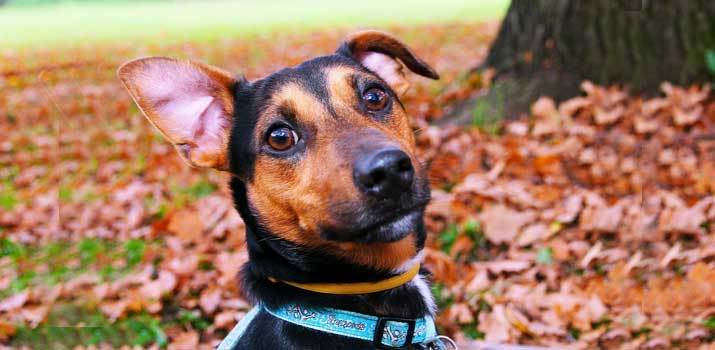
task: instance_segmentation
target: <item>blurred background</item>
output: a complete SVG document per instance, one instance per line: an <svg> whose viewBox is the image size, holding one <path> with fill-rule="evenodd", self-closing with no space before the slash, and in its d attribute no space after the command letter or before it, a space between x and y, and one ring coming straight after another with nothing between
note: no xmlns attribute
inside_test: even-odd
<svg viewBox="0 0 715 350"><path fill-rule="evenodd" d="M404 41L441 74L439 82L412 77L413 86L403 101L413 120L421 156L431 167L432 201L425 216L429 234L425 264L433 273L433 291L440 307L438 327L467 348L507 349L506 344L579 349L715 349L715 103L710 88L715 75L715 4L707 1L440 0L374 0L104 1L0 0L0 349L212 349L248 310L235 277L246 257L243 222L232 208L225 173L189 169L140 113L114 74L121 63L140 56L161 55L202 61L254 79L315 56L332 53L350 31L372 28L388 31Z"/></svg>

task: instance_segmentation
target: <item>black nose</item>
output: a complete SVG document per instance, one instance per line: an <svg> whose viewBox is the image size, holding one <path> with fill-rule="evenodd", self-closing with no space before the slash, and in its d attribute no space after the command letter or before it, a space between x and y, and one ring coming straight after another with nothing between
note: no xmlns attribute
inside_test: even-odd
<svg viewBox="0 0 715 350"><path fill-rule="evenodd" d="M377 197L382 198L395 197L409 189L412 184L414 173L414 169L411 161L408 155L403 151L396 149L388 149L386 150L380 150L374 153L364 156L358 160L354 166L353 172L355 181L359 189L365 193Z"/></svg>

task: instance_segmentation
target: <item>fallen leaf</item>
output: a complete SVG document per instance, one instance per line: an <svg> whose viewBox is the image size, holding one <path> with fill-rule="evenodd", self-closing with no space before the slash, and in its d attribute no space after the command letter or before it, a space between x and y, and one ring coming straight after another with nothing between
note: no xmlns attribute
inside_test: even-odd
<svg viewBox="0 0 715 350"><path fill-rule="evenodd" d="M15 310L22 307L29 299L29 292L30 291L26 290L19 293L9 296L4 299L0 300L0 312L6 312Z"/></svg>
<svg viewBox="0 0 715 350"><path fill-rule="evenodd" d="M581 268L587 268L594 259L601 253L603 246L602 242L598 241L593 247L591 247L582 260L580 264Z"/></svg>
<svg viewBox="0 0 715 350"><path fill-rule="evenodd" d="M13 324L2 319L0 319L0 341L4 342L11 337L16 333L16 328Z"/></svg>
<svg viewBox="0 0 715 350"><path fill-rule="evenodd" d="M20 313L23 319L28 322L31 327L36 327L45 320L48 314L50 309L50 305L37 305L33 306L26 306L21 309Z"/></svg>
<svg viewBox="0 0 715 350"><path fill-rule="evenodd" d="M180 334L171 339L171 341L167 348L170 350L178 350L197 349L199 342L199 334L195 331L189 331Z"/></svg>
<svg viewBox="0 0 715 350"><path fill-rule="evenodd" d="M168 230L187 242L195 242L200 240L203 236L203 223L197 211L189 209L182 209L172 214L172 215L168 225Z"/></svg>
<svg viewBox="0 0 715 350"><path fill-rule="evenodd" d="M475 321L474 320L471 309L467 304L463 303L456 303L451 305L447 311L448 318L454 322L458 324L469 324Z"/></svg>
<svg viewBox="0 0 715 350"><path fill-rule="evenodd" d="M213 325L218 328L228 330L232 328L236 323L236 319L237 313L234 311L224 311L217 314L214 318Z"/></svg>
<svg viewBox="0 0 715 350"><path fill-rule="evenodd" d="M475 293L487 289L491 283L488 276L487 269L477 267L477 271L475 275L466 285L465 290L468 293Z"/></svg>
<svg viewBox="0 0 715 350"><path fill-rule="evenodd" d="M531 263L527 261L513 260L501 260L489 262L485 264L486 268L491 272L495 274L499 274L505 272L510 273L523 271L531 267Z"/></svg>
<svg viewBox="0 0 715 350"><path fill-rule="evenodd" d="M166 270L161 270L158 275L158 278L147 283L143 285L140 289L140 293L144 298L149 299L158 300L164 295L172 291L175 287L177 282L176 278L174 274Z"/></svg>
<svg viewBox="0 0 715 350"><path fill-rule="evenodd" d="M499 204L490 207L484 210L479 217L483 225L485 236L493 243L497 244L510 242L515 239L521 227L535 219L535 214L531 211L519 212L511 209L503 205Z"/></svg>
<svg viewBox="0 0 715 350"><path fill-rule="evenodd" d="M119 300L111 302L107 301L103 302L99 305L100 310L106 315L108 316L110 320L116 320L123 316L128 306L128 300Z"/></svg>
<svg viewBox="0 0 715 350"><path fill-rule="evenodd" d="M549 228L546 224L542 223L538 223L527 226L522 232L517 239L516 244L520 247L524 247L530 245L535 242L539 240L543 239L549 236L550 232Z"/></svg>
<svg viewBox="0 0 715 350"><path fill-rule="evenodd" d="M216 288L214 289L207 289L201 292L199 304L204 313L209 315L214 313L217 309L221 301L221 296L222 292L221 289Z"/></svg>
<svg viewBox="0 0 715 350"><path fill-rule="evenodd" d="M480 313L478 329L485 334L485 340L489 342L500 343L508 342L513 339L511 335L512 327L505 314L505 306L498 304L494 306L492 311L487 313Z"/></svg>

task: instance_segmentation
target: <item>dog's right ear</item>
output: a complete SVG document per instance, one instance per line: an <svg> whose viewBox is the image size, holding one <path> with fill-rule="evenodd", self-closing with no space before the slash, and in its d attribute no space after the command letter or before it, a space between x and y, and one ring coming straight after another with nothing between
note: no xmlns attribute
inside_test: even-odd
<svg viewBox="0 0 715 350"><path fill-rule="evenodd" d="M183 61L161 57L149 57L134 60L126 63L119 68L118 75L146 118L174 145L181 156L190 166L223 170L228 170L228 142L233 118L235 81L232 75L217 68L196 62Z"/></svg>

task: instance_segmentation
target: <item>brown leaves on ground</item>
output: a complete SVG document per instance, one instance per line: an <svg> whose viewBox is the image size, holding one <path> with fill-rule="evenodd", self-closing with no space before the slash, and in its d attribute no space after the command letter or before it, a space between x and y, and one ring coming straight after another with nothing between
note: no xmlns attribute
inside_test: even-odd
<svg viewBox="0 0 715 350"><path fill-rule="evenodd" d="M428 208L426 221L431 232L443 232L429 247L426 263L437 272L435 277L442 286L443 309L440 320L459 340L479 330L488 342L517 342L585 349L600 347L606 349L694 349L712 340L713 332L703 325L712 323L715 306L715 228L714 221L715 105L708 86L682 88L663 83L663 97L644 99L632 96L618 87L601 87L586 81L582 86L584 95L557 104L546 96L534 102L529 119L505 123L501 136L489 136L474 130L428 129L420 135L419 143L430 146L423 151L433 166L431 176L435 188L451 187L451 192L438 191L434 201ZM450 225L455 225L461 234L446 254L435 249L444 248ZM441 278L444 272L464 278ZM476 219L480 230L469 228ZM462 161L450 167L453 158Z"/></svg>
<svg viewBox="0 0 715 350"><path fill-rule="evenodd" d="M498 203L497 205L484 209L478 219L483 223L484 234L492 243L497 244L513 242L524 225L533 221L535 215L529 211L516 211Z"/></svg>

